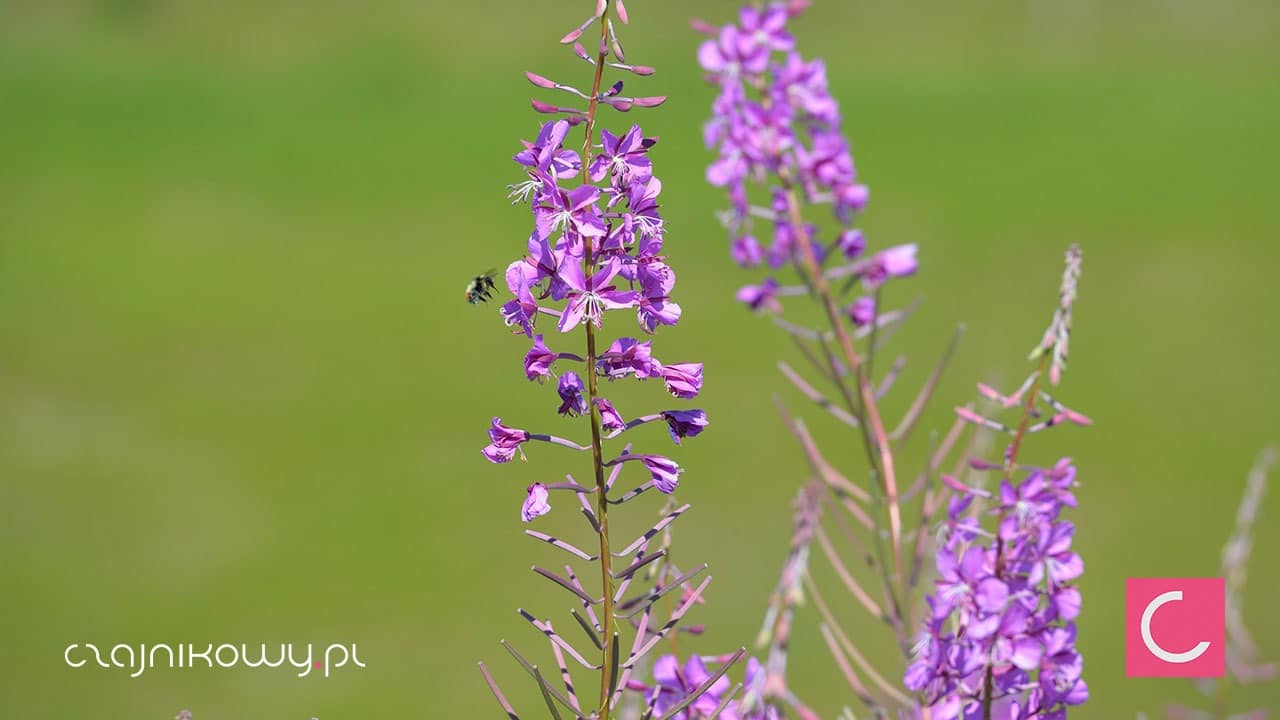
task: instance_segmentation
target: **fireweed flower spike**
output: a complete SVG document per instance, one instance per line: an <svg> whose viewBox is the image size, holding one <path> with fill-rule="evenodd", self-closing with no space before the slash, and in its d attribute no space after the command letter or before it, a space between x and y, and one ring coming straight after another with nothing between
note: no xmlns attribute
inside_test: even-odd
<svg viewBox="0 0 1280 720"><path fill-rule="evenodd" d="M886 309L882 296L892 280L909 276L917 271L916 245L905 244L868 249L868 239L852 225L854 215L865 207L870 193L859 177L842 127L839 106L829 92L824 63L803 58L786 27L809 3L797 0L744 7L736 21L718 29L696 21L693 27L707 34L697 58L718 92L703 138L717 156L707 168L707 182L726 190L729 208L720 216L729 236L731 260L745 267L767 265L769 274L741 287L736 299L785 330L838 398L834 400L788 365L779 365L784 375L807 397L854 432L869 461L867 488L842 474L827 461L802 422L784 411L784 419L807 456L809 468L823 490L808 502L817 506L797 515L796 538L807 538L789 556L775 601L771 603L760 645L772 648L761 703L783 706L797 703L785 684L785 643L792 608L805 596L809 539L814 538L856 599L892 630L905 662L910 653L907 563L903 546L904 526L893 444L908 436L933 391L937 377L926 384L896 428L885 425L877 401L893 385L894 369L877 384L871 377L877 348L908 312ZM900 688L869 665L832 614L826 614L823 635L855 693L874 714L890 713L913 705ZM878 575L879 591L865 589L845 570L848 566L815 518L833 493L843 531L866 533L853 549ZM804 296L817 305L825 323L809 328L783 319L784 307ZM839 227L828 239L806 212L822 207ZM856 287L868 294L863 299L849 295ZM796 276L795 284L784 285L784 275ZM895 701L886 708L878 697Z"/></svg>
<svg viewBox="0 0 1280 720"><path fill-rule="evenodd" d="M1066 423L1087 425L1088 418L1068 408L1042 388L1061 381L1081 263L1081 253L1074 245L1067 253L1058 309L1042 341L1030 354L1038 366L1012 395L1006 396L982 384L979 391L1002 408L1017 408L1017 422L1012 426L964 407L956 410L961 421L998 431L1011 438L1000 461L971 460L971 468L999 475L998 489L993 493L946 475L941 476L949 497L943 536L937 547L935 592L927 598L931 613L924 620L903 683L919 695L936 720L976 717L1066 717L1067 709L1084 703L1090 695L1083 674L1083 659L1075 646L1077 617L1081 611L1081 594L1074 584L1084 571L1083 559L1072 549L1073 524L1062 516L1075 507L1076 468L1065 458L1047 469L1018 465L1019 454L1028 435ZM973 511L974 502L990 502L991 529L983 528Z"/></svg>
<svg viewBox="0 0 1280 720"><path fill-rule="evenodd" d="M571 642L549 622L523 609L518 612L549 641L556 672L545 672L510 645L502 644L534 681L551 716L608 720L653 649L666 638L674 644L682 618L700 599L710 580L703 565L682 573L670 560L670 525L690 508L666 501L657 524L621 549L610 543L610 514L653 488L666 496L675 492L684 469L671 457L631 451L632 444L606 453L606 443L646 424L664 422L676 444L701 434L709 423L702 409L669 409L647 414L628 413L629 422L601 392L600 380L659 379L671 395L684 400L698 396L702 382L701 363L663 363L653 356L652 341L625 336L606 341L597 336L619 321L646 334L677 324L683 311L672 299L676 281L664 247L666 235L658 200L662 188L649 154L657 142L637 125L595 133L604 107L622 111L660 106L666 98L623 95L623 81L605 82L606 69L644 77L654 69L627 63L616 28L629 20L622 0L597 0L594 13L562 39L590 69L590 92L529 72L525 78L538 89L567 93L582 105L570 108L533 100L536 112L552 115L512 158L526 178L510 186L512 201L530 205L533 229L523 256L509 265L504 277L512 298L500 308L504 323L531 341L522 361L526 379L540 382L553 377L559 401L556 411L568 421L582 416L590 440L582 442L508 426L495 416L483 454L491 463L509 463L529 442L543 442L590 455L590 481L536 482L526 488L519 514L526 524L551 511L553 492L573 494L599 548L591 551L530 528L528 536L598 568L598 584L566 565L563 573L536 566L532 570L574 596L573 620L589 642ZM727 699L724 686L715 683L745 652L723 658L714 674L695 662L683 673L659 674L665 718L684 718ZM570 662L596 675L598 691L583 692L573 681ZM508 718L519 717L484 664L480 667L487 683ZM637 474L637 483L614 488L624 471ZM594 35L589 51L577 40ZM659 609L664 596L670 607Z"/></svg>
<svg viewBox="0 0 1280 720"><path fill-rule="evenodd" d="M1004 407L1023 406L1026 417L1014 429L964 408L946 435L933 439L922 470L909 485L900 485L897 451L917 427L962 333L959 328L901 418L892 426L880 415L879 402L893 388L904 359L878 364L876 354L912 311L895 309L889 295L900 282L919 271L918 247L911 243L875 243L852 224L871 196L857 171L822 61L804 58L785 26L810 4L797 0L745 7L736 22L719 29L695 20L694 28L707 35L697 58L718 92L703 138L716 155L706 172L708 182L727 191L728 209L719 215L729 237L731 260L742 267L768 266L765 274L739 289L736 299L789 334L819 383L784 362L778 368L806 399L857 435L868 459L862 478L833 466L799 417L781 407L783 419L803 451L814 489L801 494L793 542L758 643L771 653L758 702L764 706L794 704L784 671L792 608L808 595L822 616L821 634L854 695L876 717L992 718L992 701L1048 711L1084 701L1071 620L1079 610L1080 598L1072 584L1082 565L1069 546L1073 527L1058 515L1072 504L1073 469L1066 463L1037 473L1009 462L974 464L1004 471L999 494L982 491L956 468L938 481L943 465L968 434L971 449L997 430L1015 436L1006 457L1016 458L1024 435L1064 423L1087 424L1089 419L1056 401L1031 380ZM911 664L904 689L899 671L880 672L853 642L807 572L809 546L816 545L857 604L887 627L898 643L901 666ZM1053 384L1064 366L1080 254L1072 249L1060 308L1036 356ZM918 595L925 557L937 546L941 587L922 604ZM815 304L825 322L808 327L791 308L803 296ZM835 519L848 546L841 549L825 529L823 517ZM1001 517L994 530L980 527L984 505ZM917 645L911 634L923 618L927 639L947 639ZM849 570L857 563L872 568L871 585ZM817 223L816 209L835 222L829 235ZM905 524L903 511L918 502L918 522ZM939 521L949 540L935 545L934 525ZM973 631L956 636L957 621Z"/></svg>

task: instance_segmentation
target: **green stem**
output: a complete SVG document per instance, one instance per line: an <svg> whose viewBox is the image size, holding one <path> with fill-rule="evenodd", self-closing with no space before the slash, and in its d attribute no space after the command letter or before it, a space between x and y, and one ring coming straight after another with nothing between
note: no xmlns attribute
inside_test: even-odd
<svg viewBox="0 0 1280 720"><path fill-rule="evenodd" d="M586 329L587 349L586 361L592 456L594 468L597 518L599 525L599 558L603 596L601 666L599 710L599 720L610 720L612 675L611 654L615 640L614 595L609 534L607 493L602 449L601 417L596 401L598 394L598 378L595 370L597 359L595 325L589 321L584 324ZM585 135L581 159L581 171L584 185L589 183L588 169L591 158L594 128L606 55L608 7L600 17L600 41L585 126ZM584 238L584 259L588 278L594 273L594 260L591 240Z"/></svg>

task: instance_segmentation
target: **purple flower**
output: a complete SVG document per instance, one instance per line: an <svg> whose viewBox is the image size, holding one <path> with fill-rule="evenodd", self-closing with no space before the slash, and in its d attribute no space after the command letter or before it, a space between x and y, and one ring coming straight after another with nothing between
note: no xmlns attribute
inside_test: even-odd
<svg viewBox="0 0 1280 720"><path fill-rule="evenodd" d="M882 251L873 257L863 276L864 283L871 288L883 283L886 279L912 275L917 271L918 263L916 257L917 247L914 243L892 247Z"/></svg>
<svg viewBox="0 0 1280 720"><path fill-rule="evenodd" d="M836 189L852 184L856 174L854 163L845 140L838 132L822 132L814 136L811 147L797 146L796 156L799 169L806 183L825 188Z"/></svg>
<svg viewBox="0 0 1280 720"><path fill-rule="evenodd" d="M737 300L747 305L750 309L758 311L764 308L776 313L781 311L781 306L777 299L778 283L774 278L768 277L759 285L748 285L739 289L736 296Z"/></svg>
<svg viewBox="0 0 1280 720"><path fill-rule="evenodd" d="M703 363L678 363L676 364L660 366L659 371L663 377L667 389L673 396L685 399L691 399L697 396L702 386Z"/></svg>
<svg viewBox="0 0 1280 720"><path fill-rule="evenodd" d="M548 237L557 231L563 230L585 238L603 237L607 230L597 202L600 195L600 189L591 185L582 185L567 191L558 186L554 177L543 173L538 176L542 182L542 192L539 196L539 201L534 207L538 233L541 237Z"/></svg>
<svg viewBox="0 0 1280 720"><path fill-rule="evenodd" d="M731 256L736 263L744 267L752 267L760 264L763 258L763 251L754 236L744 235L733 239L731 246Z"/></svg>
<svg viewBox="0 0 1280 720"><path fill-rule="evenodd" d="M581 163L577 152L561 147L569 129L569 124L566 120L547 121L543 124L534 143L522 141L525 149L515 155L513 159L518 163L536 172L551 173L556 177L568 179L576 176Z"/></svg>
<svg viewBox="0 0 1280 720"><path fill-rule="evenodd" d="M850 319L856 326L861 327L868 325L875 319L876 307L874 298L867 296L863 296L858 298L846 308L846 312Z"/></svg>
<svg viewBox="0 0 1280 720"><path fill-rule="evenodd" d="M557 391L562 401L558 409L559 414L575 417L587 411L588 403L584 394L585 386L576 372L568 371L561 375L558 384Z"/></svg>
<svg viewBox="0 0 1280 720"><path fill-rule="evenodd" d="M788 51L794 48L794 39L785 29L788 16L785 8L775 4L762 9L751 6L744 6L740 12L738 45L741 53L745 55L762 50L767 52L776 51Z"/></svg>
<svg viewBox="0 0 1280 720"><path fill-rule="evenodd" d="M736 23L720 28L699 50L699 60L720 90L712 106L713 115L704 128L704 141L718 153L707 169L708 183L727 188L732 209L725 214L725 223L734 238L730 254L737 264L750 268L763 260L775 271L792 264L805 273L812 273L809 254L797 251L806 239L818 266L827 268L828 253L838 249L846 264L839 276L859 276L867 287L875 287L887 279L915 273L915 245L889 249L856 264L866 251L866 238L851 226L851 216L866 207L870 191L859 179L849 142L842 131L838 104L830 94L825 64L820 60L807 60L794 50L795 40L786 30L787 19L799 14L808 3L800 1L745 8ZM828 245L814 243L816 225L797 219L805 207L792 207L795 203L828 205L842 226L835 242ZM781 311L776 280L768 278L738 289L737 298L754 310ZM762 252L750 233L756 218L770 215L775 219L774 239L767 252ZM748 182L771 188L773 196L768 208L752 207L746 187ZM866 300L849 309L855 324L867 316L870 305ZM798 231L808 233L807 238L797 237Z"/></svg>
<svg viewBox="0 0 1280 720"><path fill-rule="evenodd" d="M611 283L620 270L620 263L615 257L603 263L599 269L588 278L584 273L580 260L571 255L567 255L558 273L559 278L569 289L569 302L562 314L558 326L561 333L572 331L584 319L600 328L602 313L607 310L631 307L636 301L637 294L633 291L620 291Z"/></svg>
<svg viewBox="0 0 1280 720"><path fill-rule="evenodd" d="M508 287L514 297L502 306L500 311L507 326L518 326L520 331L528 337L532 337L534 325L538 311L538 306L531 293L529 283L524 271L527 266L523 261L516 261L509 266L506 275Z"/></svg>
<svg viewBox="0 0 1280 720"><path fill-rule="evenodd" d="M844 222L848 222L851 214L862 211L869 202L869 188L863 184L850 182L839 186L835 188L835 206L837 214Z"/></svg>
<svg viewBox="0 0 1280 720"><path fill-rule="evenodd" d="M668 710L687 697L704 682L711 677L699 655L691 655L682 670L675 655L665 655L655 660L653 668L653 676L658 689L658 695L655 705L655 716L660 715L665 717ZM692 702L688 707L672 716L670 720L692 720L696 718L709 717L719 705L722 697L730 688L730 680L722 675L707 691Z"/></svg>
<svg viewBox="0 0 1280 720"><path fill-rule="evenodd" d="M787 105L801 112L808 122L830 129L837 128L840 120L838 104L829 93L825 65L821 59L807 62L796 52L790 52L783 63L777 67L775 81L769 90L775 103Z"/></svg>
<svg viewBox="0 0 1280 720"><path fill-rule="evenodd" d="M698 50L698 61L704 69L720 77L725 81L736 81L742 72L758 74L764 71L769 58L768 49L758 45L751 47L747 53L742 52L741 34L737 27L729 25L723 28L718 37L704 42Z"/></svg>
<svg viewBox="0 0 1280 720"><path fill-rule="evenodd" d="M595 403L600 413L601 419L601 427L607 432L613 432L623 429L626 425L624 420L614 407L610 401L602 397L596 397Z"/></svg>
<svg viewBox="0 0 1280 720"><path fill-rule="evenodd" d="M672 410L664 411L660 414L667 422L672 439L676 444L680 444L683 438L697 436L709 424L705 412L699 409L691 410Z"/></svg>
<svg viewBox="0 0 1280 720"><path fill-rule="evenodd" d="M540 380L549 374L551 366L557 358L557 354L550 351L543 341L543 335L539 334L534 337L533 347L526 353L524 361L525 372L528 380Z"/></svg>
<svg viewBox="0 0 1280 720"><path fill-rule="evenodd" d="M682 310L679 304L672 302L665 297L641 297L637 305L637 318L640 325L646 333L652 334L660 324L670 326L677 324L682 314Z"/></svg>
<svg viewBox="0 0 1280 720"><path fill-rule="evenodd" d="M607 175L615 178L617 186L624 187L634 180L643 180L652 176L651 162L647 156L648 150L656 144L658 138L645 138L639 125L633 125L629 131L619 138L605 128L601 132L601 152L591 161L590 176L594 182L601 182Z"/></svg>
<svg viewBox="0 0 1280 720"><path fill-rule="evenodd" d="M520 445L530 439L530 434L526 431L505 426L501 422L500 417L492 417L492 427L487 431L492 442L481 451L490 462L499 464L509 462L520 449Z"/></svg>
<svg viewBox="0 0 1280 720"><path fill-rule="evenodd" d="M663 222L658 210L657 198L662 189L662 182L656 177L649 177L642 180L637 179L629 185L627 198L629 210L626 219L635 226L639 235L650 237L657 234L662 230Z"/></svg>
<svg viewBox="0 0 1280 720"><path fill-rule="evenodd" d="M644 296L651 298L660 298L669 296L675 285L675 276L671 268L659 258L650 256L639 260L636 264L635 272L636 280L641 284L641 291Z"/></svg>
<svg viewBox="0 0 1280 720"><path fill-rule="evenodd" d="M1087 686L1081 678L1082 661L1075 647L1074 619L1080 612L1080 595L1068 584L1084 571L1078 555L1070 550L1073 525L1056 519L1064 505L1053 477L1075 478L1061 462L1052 470L1033 470L1020 482L1003 481L996 512L1003 518L997 537L968 528L957 520L970 503L953 501L949 513L952 528L937 550L938 577L934 594L927 598L932 609L903 680L908 689L922 693L935 718L958 717L987 702L1002 709L997 717L1062 717L1066 706L1080 704L1088 698ZM969 499L977 495L990 496L949 478L944 483Z"/></svg>
<svg viewBox="0 0 1280 720"><path fill-rule="evenodd" d="M627 680L627 690L635 691L654 701L653 714L680 720L699 720L713 715L724 720L781 720L782 716L774 703L763 703L767 684L772 680L764 666L754 658L749 658L742 685L742 697L728 699L737 691L730 692L731 682L726 673L708 684L712 675L701 656L693 655L681 666L675 655L665 655L655 660L652 673L655 685L650 686L636 679ZM817 717L802 706L798 706L796 717L811 718ZM702 685L708 685L705 693L696 698L691 697ZM682 702L689 702L680 712L673 712L674 706ZM771 691L780 695L787 694L774 687Z"/></svg>
<svg viewBox="0 0 1280 720"><path fill-rule="evenodd" d="M679 482L679 476L684 470L674 461L666 457L655 455L644 455L639 458L645 467L650 472L652 481L657 490L665 494L671 494L675 492Z"/></svg>
<svg viewBox="0 0 1280 720"><path fill-rule="evenodd" d="M837 239L837 247L847 259L852 260L857 259L865 251L866 245L865 237L861 231L856 229L850 229L841 232Z"/></svg>
<svg viewBox="0 0 1280 720"><path fill-rule="evenodd" d="M663 366L651 354L651 342L640 342L632 338L620 338L613 342L607 350L598 357L597 368L605 376L612 380L633 374L641 380L663 373Z"/></svg>
<svg viewBox="0 0 1280 720"><path fill-rule="evenodd" d="M526 497L521 510L521 517L523 522L529 522L535 518L549 513L551 509L548 499L549 495L547 488L542 483L535 483L527 487Z"/></svg>

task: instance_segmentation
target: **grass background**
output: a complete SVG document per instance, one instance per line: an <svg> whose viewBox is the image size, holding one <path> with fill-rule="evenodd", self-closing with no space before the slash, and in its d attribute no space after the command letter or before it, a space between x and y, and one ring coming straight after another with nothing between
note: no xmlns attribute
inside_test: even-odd
<svg viewBox="0 0 1280 720"><path fill-rule="evenodd" d="M535 447L527 464L493 467L479 457L489 416L546 428L551 389L526 384L519 370L525 343L504 333L492 307L470 308L457 297L466 277L521 253L529 217L503 200L518 139L535 133L523 69L582 83L584 69L554 42L591 3L7 1L0 4L0 611L0 716L28 718L166 718L189 706L198 718L495 717L474 661L484 658L533 717L532 696L496 640L539 647L515 606L555 617L564 602L526 569L555 555L522 539L515 514L524 484L586 469L577 458ZM927 303L891 348L913 358L902 381L919 382L957 320L969 332L926 425L939 428L977 380L1014 383L1053 306L1062 248L1079 241L1087 252L1071 369L1060 393L1098 423L1033 438L1030 458L1076 457L1082 482L1078 543L1088 565L1081 633L1093 699L1078 717L1112 719L1195 695L1186 683L1123 678L1123 578L1214 575L1246 471L1257 449L1279 437L1275 179L1280 121L1280 7L1268 0L1101 0L918 2L820 2L795 28L806 54L824 56L873 202L862 224L873 244L921 243L921 275L891 289L895 305L923 293ZM782 337L732 304L732 291L750 277L732 267L712 212L723 200L703 183L699 126L712 96L694 68L689 14L724 21L732 2L634 1L626 47L635 61L660 67L643 89L672 97L662 110L605 121L615 128L637 118L663 139L655 151L685 322L658 337L659 358L705 361L711 430L679 451L691 513L678 530L681 558L708 561L717 579L696 619L710 626L698 649L717 653L751 640L783 555L800 458L771 409L774 390L821 425L773 370L792 351ZM134 680L124 671L65 667L60 653L70 643L357 642L368 669L300 679L283 670L153 670ZM1279 595L1280 491L1263 506L1246 614L1266 652L1280 657L1280 618L1267 610ZM826 715L850 701L806 614L795 641L795 687ZM846 621L867 649L890 658L882 631L849 606ZM856 470L857 447L826 431L829 454ZM629 407L657 407L660 389L619 390ZM1280 694L1274 686L1238 695L1238 710ZM564 511L543 524L566 534L582 531ZM918 469L921 441L901 461Z"/></svg>

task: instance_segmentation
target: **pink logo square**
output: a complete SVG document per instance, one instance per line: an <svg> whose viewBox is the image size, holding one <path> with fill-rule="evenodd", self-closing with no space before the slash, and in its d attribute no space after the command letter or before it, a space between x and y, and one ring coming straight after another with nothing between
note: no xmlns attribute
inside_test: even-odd
<svg viewBox="0 0 1280 720"><path fill-rule="evenodd" d="M1225 673L1225 581L1221 578L1128 578L1126 582L1126 676L1131 677L1222 677Z"/></svg>

